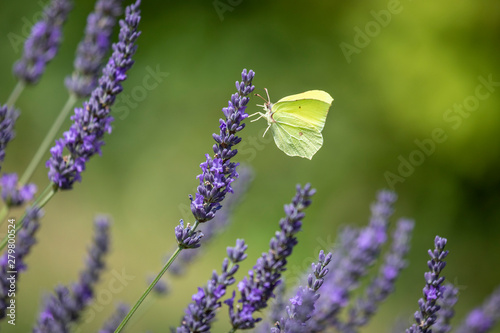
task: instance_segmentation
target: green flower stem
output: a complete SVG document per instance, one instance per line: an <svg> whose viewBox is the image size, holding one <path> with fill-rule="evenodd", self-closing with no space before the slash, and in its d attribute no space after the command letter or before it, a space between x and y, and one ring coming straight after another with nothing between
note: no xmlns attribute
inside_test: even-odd
<svg viewBox="0 0 500 333"><path fill-rule="evenodd" d="M175 259L178 255L183 249L180 245L169 259L161 271L156 277L129 312L117 328L114 333L118 333L122 331L122 330L135 312L151 291L154 287L171 265ZM195 232L199 224L199 220L196 220L193 226L191 233L192 234Z"/></svg>
<svg viewBox="0 0 500 333"><path fill-rule="evenodd" d="M77 98L74 94L70 94L65 104L61 110L57 118L54 122L52 126L45 137L24 173L21 177L19 182L20 186L22 186L29 181L39 163L48 149L51 143L53 143L54 139L61 127L63 123L67 118L70 111L76 102Z"/></svg>
<svg viewBox="0 0 500 333"><path fill-rule="evenodd" d="M122 330L135 312L151 291L167 270L183 248L179 246L176 250L172 255L161 271L135 304L128 313L117 328L114 333L118 333L122 331Z"/></svg>
<svg viewBox="0 0 500 333"><path fill-rule="evenodd" d="M38 207L40 208L44 207L47 202L51 199L56 192L57 192L58 188L55 184L51 182L44 190L40 196L36 199L33 205ZM22 226L22 222L26 215L26 212L16 223L16 229L15 227L16 233ZM6 235L0 244L0 251L4 249L7 243L8 239L7 235Z"/></svg>
<svg viewBox="0 0 500 333"><path fill-rule="evenodd" d="M25 88L25 84L22 81L18 81L18 82L13 90L10 95L6 103L8 106L12 106L16 103L18 98L24 89Z"/></svg>

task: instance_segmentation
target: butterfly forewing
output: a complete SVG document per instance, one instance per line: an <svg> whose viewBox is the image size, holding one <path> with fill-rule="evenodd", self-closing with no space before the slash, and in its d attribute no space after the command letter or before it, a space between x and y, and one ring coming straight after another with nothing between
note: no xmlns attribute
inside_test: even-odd
<svg viewBox="0 0 500 333"><path fill-rule="evenodd" d="M321 132L325 124L327 114L330 106L333 100L329 94L323 91L314 90L299 94L288 96L281 99L271 107L274 116L284 113L293 114Z"/></svg>

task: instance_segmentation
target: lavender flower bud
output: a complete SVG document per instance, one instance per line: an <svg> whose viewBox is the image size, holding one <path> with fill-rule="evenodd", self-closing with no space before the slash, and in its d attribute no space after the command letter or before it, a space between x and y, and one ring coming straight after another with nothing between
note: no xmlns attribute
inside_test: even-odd
<svg viewBox="0 0 500 333"><path fill-rule="evenodd" d="M122 8L121 6L122 0L98 0L95 5L94 12L88 16L85 31L85 36L78 46L77 53L74 63L75 70L72 75L66 78L65 83L67 89L78 97L87 97L97 85L99 72L102 66L102 62L110 47L110 40L112 32L116 22L116 17L121 14Z"/></svg>
<svg viewBox="0 0 500 333"><path fill-rule="evenodd" d="M32 200L37 189L36 185L32 184L28 184L18 188L18 177L16 173L12 173L10 174L3 174L0 180L0 186L2 187L1 196L3 200L8 207L15 207L23 205L26 202Z"/></svg>
<svg viewBox="0 0 500 333"><path fill-rule="evenodd" d="M281 274L286 268L287 258L292 252L293 248L297 243L295 236L301 229L302 222L301 220L304 216L303 210L311 204L310 198L315 192L308 183L303 189L297 184L296 194L290 205L285 205L285 209L286 217L280 220L280 229L270 241L270 249L267 253L263 253L251 271L249 271L249 276L244 278L238 285L241 306L235 309L234 304L235 294L225 302L229 307L229 313L233 329L246 329L253 328L262 318L252 318L255 312L267 307L267 303L272 296L275 289L280 283Z"/></svg>
<svg viewBox="0 0 500 333"><path fill-rule="evenodd" d="M14 64L13 72L18 79L28 84L33 84L37 83L44 71L46 64L54 58L58 51L62 38L62 26L66 21L68 14L72 7L71 1L66 0L53 0L45 7L42 19L33 26L30 35L25 42L24 47L24 52L21 59Z"/></svg>
<svg viewBox="0 0 500 333"><path fill-rule="evenodd" d="M460 325L456 331L458 333L484 333L490 331L495 324L500 320L500 288L497 288L493 293L484 303L481 307L476 308L469 313L466 318L464 322Z"/></svg>
<svg viewBox="0 0 500 333"><path fill-rule="evenodd" d="M227 247L227 251L229 259L225 259L222 266L222 274L219 275L214 271L211 278L204 288L198 288L198 292L192 296L193 302L189 304L185 312L186 314L183 318L180 325L177 329L177 333L198 332L209 332L211 327L211 322L214 320L217 309L221 307L221 303L220 299L225 295L227 287L231 285L235 282L234 275L240 266L236 264L247 258L245 253L247 246L242 239L238 239L234 248ZM230 268L229 264L230 260L232 264Z"/></svg>
<svg viewBox="0 0 500 333"><path fill-rule="evenodd" d="M420 310L416 312L414 316L417 324L413 324L410 328L406 330L406 333L415 333L413 332L425 333L432 332L431 327L436 321L436 314L440 308L436 301L441 298L443 294L444 288L442 285L445 277L440 277L440 273L447 263L443 261L449 253L444 250L447 240L436 235L435 242L435 248L433 251L429 250L428 252L431 258L427 263L430 270L424 274L426 282L427 283L423 289L424 297L418 300Z"/></svg>
<svg viewBox="0 0 500 333"><path fill-rule="evenodd" d="M9 297L9 291L11 283L16 284L19 279L19 274L27 269L25 262L24 263L25 258L29 253L32 246L36 243L35 234L39 226L39 220L43 214L39 208L34 206L26 209L26 214L22 222L22 228L17 232L16 239L15 248L14 252L8 245L6 252L0 257L0 319L6 317L7 306L10 305Z"/></svg>
<svg viewBox="0 0 500 333"><path fill-rule="evenodd" d="M221 208L221 203L228 192L233 192L231 184L238 176L236 171L237 163L231 162L231 158L237 154L237 150L231 148L242 140L235 134L244 128L245 124L241 123L248 115L245 110L249 100L247 96L255 89L251 82L255 74L251 69L248 73L245 68L242 73L242 83L235 82L238 92L232 95L227 107L222 109L226 119L219 119L220 134L212 134L215 141L213 148L215 155L213 158L208 154L206 154L206 161L200 164L202 170L202 174L198 175L199 185L194 198L190 195L192 213L198 222L206 222L214 218L215 212Z"/></svg>
<svg viewBox="0 0 500 333"><path fill-rule="evenodd" d="M83 104L83 108L76 108L75 113L71 118L74 122L68 131L64 133L63 138L56 141L56 145L50 149L51 157L46 164L49 169L48 175L50 180L61 189L71 189L74 182L81 180L81 174L85 168L87 161L96 153L101 154L101 148L104 144L103 137L106 132L111 133L111 123L114 119L110 114L110 108L114 103L116 96L123 89L121 83L127 77L125 73L131 68L134 63L132 59L137 47L134 43L140 34L137 29L140 19L139 0L126 8L125 19L120 21L119 41L113 45L113 53L104 69L98 85L93 91L89 100ZM64 148L66 148L70 154L63 156Z"/></svg>
<svg viewBox="0 0 500 333"><path fill-rule="evenodd" d="M14 126L16 121L19 116L19 111L13 108L6 105L0 105L0 169L5 157L5 150L8 144L15 136Z"/></svg>
<svg viewBox="0 0 500 333"><path fill-rule="evenodd" d="M85 308L92 300L94 289L105 266L103 260L109 249L109 218L102 216L95 218L95 235L91 246L89 250L85 268L80 274L78 282L73 284L71 288L64 286L60 286L56 287L55 294L48 297L45 301L44 309L41 312L37 323L33 330L33 333L56 332L69 332L70 324L77 321Z"/></svg>

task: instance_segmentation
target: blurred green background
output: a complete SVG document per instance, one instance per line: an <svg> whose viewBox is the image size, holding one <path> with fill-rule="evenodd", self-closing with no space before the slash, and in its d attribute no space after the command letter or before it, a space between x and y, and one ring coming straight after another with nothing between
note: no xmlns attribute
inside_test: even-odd
<svg viewBox="0 0 500 333"><path fill-rule="evenodd" d="M252 166L255 176L251 188L235 212L232 225L214 241L201 249L201 256L180 279L171 280L171 293L165 298L149 297L131 323L129 332L163 332L177 324L196 287L206 282L213 269L219 269L227 246L233 246L236 238L244 238L249 245L248 256L237 277L241 278L267 247L283 213L282 207L293 196L295 183L311 182L318 191L306 217L298 245L289 261L290 277L306 270L319 249L332 244L342 224L364 225L368 221L370 205L379 189L392 187L399 193L395 217L409 216L417 221L407 268L401 275L394 292L363 332L389 332L396 322L409 326L424 284L427 254L436 234L448 238L450 254L444 276L461 287L454 324L458 324L466 312L478 305L499 285L500 219L500 84L477 88L482 82L480 77L500 83L499 53L500 5L499 1L381 1L359 2L220 1L217 9L212 1L144 1L136 63L123 87L128 100L121 98L114 109L114 132L107 137L102 157L93 157L75 190L58 193L46 207L37 244L27 260L30 269L19 280L17 300L17 326L0 324L1 329L8 332L30 332L39 310L42 297L60 283L68 284L77 279L92 233L92 220L97 212L113 216L112 247L107 269L97 291L98 299L85 318L96 316L80 327L82 332L95 332L119 301L133 303L146 288L146 277L160 270L164 256L174 248L173 229L180 218L188 218L188 194L194 194L204 153L211 153L212 133L218 130L218 122L243 68L254 69L256 93L268 88L272 100L311 89L324 89L335 98L323 133L324 145L311 161L283 154L268 137L259 137L266 125L264 120L249 124L242 133L243 140L236 161ZM17 104L23 113L16 125L17 136L8 149L3 172L22 172L68 96L62 81L71 72L75 49L93 5L92 1L77 0L64 29L64 44L38 85L25 90ZM5 101L16 82L11 73L12 64L22 55L21 41L45 2L19 0L0 3L1 61L0 100ZM47 185L46 169L40 166L33 179L41 190ZM124 287L109 293L117 273L129 275ZM213 330L223 332L229 330L224 307ZM247 112L260 111L258 98L251 99ZM443 133L438 143L429 144L434 130ZM151 89L150 72L162 72ZM415 141L428 143L426 155ZM380 12L391 8L390 20ZM401 166L411 160L417 166Z"/></svg>

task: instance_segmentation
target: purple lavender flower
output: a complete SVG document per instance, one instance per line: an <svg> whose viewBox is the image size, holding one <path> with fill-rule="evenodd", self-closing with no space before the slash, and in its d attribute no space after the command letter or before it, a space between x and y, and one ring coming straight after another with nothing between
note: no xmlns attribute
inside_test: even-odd
<svg viewBox="0 0 500 333"><path fill-rule="evenodd" d="M319 256L318 263L312 263L312 273L309 274L307 280L307 287L299 286L295 296L289 300L290 304L286 307L287 317L281 319L277 325L271 329L271 332L276 333L282 332L291 333L299 333L307 331L307 324L313 313L315 308L315 304L320 295L317 291L320 289L323 284L325 276L328 274L329 270L327 267L330 263L332 258L332 253L328 253L325 257L324 251L321 249Z"/></svg>
<svg viewBox="0 0 500 333"><path fill-rule="evenodd" d="M443 296L437 302L440 307L439 311L437 312L437 316L435 324L433 326L433 333L446 333L450 331L451 327L450 322L454 315L455 314L454 307L458 300L458 288L456 288L451 284L449 283L444 286Z"/></svg>
<svg viewBox="0 0 500 333"><path fill-rule="evenodd" d="M200 242L203 236L204 236L202 232L198 230L194 231L192 226L188 223L184 228L184 223L181 218L179 225L175 227L175 234L177 241L179 247L183 249L192 249L197 248L201 246Z"/></svg>
<svg viewBox="0 0 500 333"><path fill-rule="evenodd" d="M367 274L369 267L373 265L380 252L382 246L387 238L387 230L389 219L393 212L392 206L396 199L395 193L388 191L380 191L377 196L377 201L372 205L371 210L372 214L368 226L358 231L353 229L347 228L341 233L339 243L341 244L338 250L334 251L331 266L335 268L328 276L325 282L324 295L319 301L312 319L309 323L309 328L310 332L315 332L322 331L328 325L338 325L338 314L340 310L349 304L349 298L350 292L358 286L360 278Z"/></svg>
<svg viewBox="0 0 500 333"><path fill-rule="evenodd" d="M247 246L242 239L237 239L235 248L227 247L228 258L225 258L222 265L222 273L220 276L214 271L211 278L204 288L198 288L198 292L192 296L193 302L189 304L185 312L186 313L181 322L181 324L177 329L177 333L198 332L210 332L211 322L214 320L217 309L221 307L221 303L220 299L225 295L227 287L231 285L235 282L234 274L238 271L239 267L238 263L245 259L247 256L245 253Z"/></svg>
<svg viewBox="0 0 500 333"><path fill-rule="evenodd" d="M22 222L22 228L17 232L16 239L16 246L14 251L8 246L6 252L0 257L0 318L4 318L6 316L7 308L10 304L10 300L9 292L11 284L16 285L19 278L19 274L26 270L25 258L28 254L32 246L36 243L35 234L39 226L39 220L42 215L42 211L36 207L31 207L26 210L26 214ZM12 259L12 255L14 260L7 260Z"/></svg>
<svg viewBox="0 0 500 333"><path fill-rule="evenodd" d="M408 252L410 247L409 243L414 226L414 222L410 220L402 219L397 222L396 229L393 234L393 242L391 248L384 258L384 263L380 268L379 273L372 281L365 291L364 295L356 301L354 306L350 309L348 319L346 323L339 323L337 326L340 331L345 332L357 332L357 327L366 325L369 320L375 313L379 303L383 301L394 289L395 282L400 272L406 265L404 258Z"/></svg>
<svg viewBox="0 0 500 333"><path fill-rule="evenodd" d="M103 326L99 331L99 333L113 333L127 314L129 310L129 306L123 303L120 303L116 308L115 313L105 322Z"/></svg>
<svg viewBox="0 0 500 333"><path fill-rule="evenodd" d="M1 195L3 200L8 207L13 207L20 206L26 202L32 200L37 189L36 185L30 184L25 185L18 188L18 177L16 173L12 173L10 174L3 174L0 180L0 185L2 188Z"/></svg>
<svg viewBox="0 0 500 333"><path fill-rule="evenodd" d="M216 217L209 223L203 224L198 228L203 234L202 243L207 244L214 236L222 231L231 221L232 211L237 204L241 199L241 198L246 192L253 177L252 170L248 167L244 168L240 168L238 179L234 188L234 192L226 197L224 207L218 211ZM183 273L185 266L194 260L199 255L200 251L182 251L169 268L169 272L174 275L179 275Z"/></svg>
<svg viewBox="0 0 500 333"><path fill-rule="evenodd" d="M72 7L71 1L66 0L53 0L45 7L42 19L33 26L31 33L24 45L24 52L22 58L15 63L13 70L15 76L20 80L28 84L33 84L37 83L44 71L46 64L54 58L58 51L62 38L62 26L66 21L68 14Z"/></svg>
<svg viewBox="0 0 500 333"><path fill-rule="evenodd" d="M59 189L71 189L74 182L81 180L81 174L85 168L86 162L96 153L101 154L101 148L104 144L103 137L106 132L110 133L113 119L110 115L110 108L113 104L117 95L122 91L121 82L127 78L126 73L133 65L132 57L136 50L135 42L140 34L137 30L140 19L140 13L139 8L140 0L126 8L125 20L120 21L119 41L113 45L113 53L104 69L97 88L93 91L89 101L84 103L82 108L76 108L75 113L71 118L74 122L68 131L64 133L63 138L56 141L56 145L50 150L52 156L45 165L50 169L48 173L49 178ZM62 155L65 148L69 151L69 155Z"/></svg>
<svg viewBox="0 0 500 333"><path fill-rule="evenodd" d="M15 136L14 126L16 121L19 116L19 111L13 108L6 105L0 105L0 169L5 157L5 150L8 144Z"/></svg>
<svg viewBox="0 0 500 333"><path fill-rule="evenodd" d="M456 331L458 333L484 333L489 331L500 319L500 288L497 288L493 293L484 303L481 307L476 308L470 312L467 316L465 320Z"/></svg>
<svg viewBox="0 0 500 333"><path fill-rule="evenodd" d="M110 47L110 40L112 32L116 22L116 17L120 15L122 10L122 0L98 0L95 5L94 12L89 15L87 19L87 23L83 40L78 45L76 57L74 63L75 70L72 75L66 78L65 83L67 89L78 97L87 97L97 85L98 81L98 75L101 68L103 59Z"/></svg>
<svg viewBox="0 0 500 333"><path fill-rule="evenodd" d="M226 119L219 119L220 134L212 134L215 141L213 148L215 155L213 158L208 154L206 154L206 161L200 164L203 173L197 176L199 183L195 197L190 196L192 213L198 222L206 222L214 218L215 212L221 208L221 203L227 193L232 191L231 184L238 176L236 169L238 163L231 162L231 158L237 154L237 150L232 148L241 141L240 137L236 136L236 133L242 130L246 125L241 122L249 116L246 112L246 106L249 100L248 96L254 89L252 82L254 75L252 69L248 73L245 68L242 73L242 83L236 82L236 87L238 92L232 95L227 107L222 109Z"/></svg>
<svg viewBox="0 0 500 333"><path fill-rule="evenodd" d="M429 250L428 252L431 258L428 262L428 266L430 271L425 273L426 286L423 289L424 297L418 300L420 310L415 313L414 316L417 324L413 324L410 328L406 330L406 333L412 333L416 332L423 333L432 332L431 327L436 321L436 313L439 311L440 307L437 302L442 296L445 289L442 285L444 278L439 275L446 265L445 259L449 252L444 250L447 240L436 235L435 242L435 248L433 251Z"/></svg>
<svg viewBox="0 0 500 333"><path fill-rule="evenodd" d="M83 310L90 302L93 296L93 290L104 268L104 263L103 258L107 254L109 247L109 218L102 216L95 218L95 233L92 245L89 250L85 268L80 274L78 282L73 284L71 288L64 286L57 286L55 294L46 299L44 308L40 315L37 325L33 329L33 333L52 332L50 333L65 332L69 332L69 325L79 319Z"/></svg>
<svg viewBox="0 0 500 333"><path fill-rule="evenodd" d="M296 234L301 230L302 220L306 214L302 211L311 204L310 198L315 192L308 183L303 189L297 184L297 192L290 205L285 205L284 209L287 217L280 220L280 229L270 241L270 250L258 259L256 264L246 277L237 285L241 296L238 302L242 304L235 309L234 304L235 294L225 302L229 307L229 313L233 330L253 328L262 318L253 318L253 313L265 308L275 289L281 282L281 273L286 270L287 257L292 253L293 248L297 243Z"/></svg>

